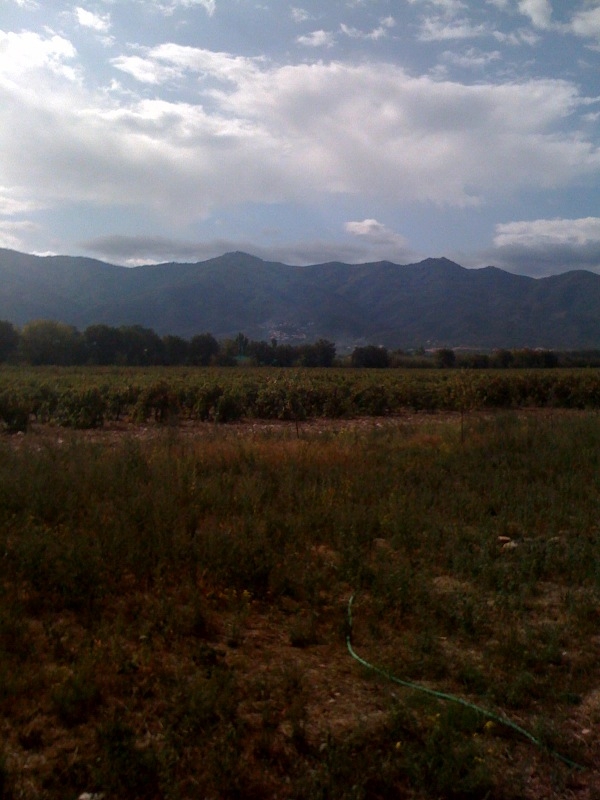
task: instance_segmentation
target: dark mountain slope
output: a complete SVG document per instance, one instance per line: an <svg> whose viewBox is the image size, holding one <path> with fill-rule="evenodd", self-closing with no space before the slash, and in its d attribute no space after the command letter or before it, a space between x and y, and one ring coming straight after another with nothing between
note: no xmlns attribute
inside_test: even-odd
<svg viewBox="0 0 600 800"><path fill-rule="evenodd" d="M160 334L173 333L189 337L208 330L218 337L231 336L241 330L252 338L266 339L290 330L311 340L322 336L340 343L376 342L392 347L438 346L497 347L546 347L568 349L600 347L600 276L581 271L540 279L514 275L492 267L470 271L442 257L402 266L387 262L351 265L334 262L295 268L237 252L194 264L169 263L128 269L85 258L32 256L0 249L0 317L21 325L36 317L58 319L82 328L94 323L114 325L137 324L153 328Z"/></svg>

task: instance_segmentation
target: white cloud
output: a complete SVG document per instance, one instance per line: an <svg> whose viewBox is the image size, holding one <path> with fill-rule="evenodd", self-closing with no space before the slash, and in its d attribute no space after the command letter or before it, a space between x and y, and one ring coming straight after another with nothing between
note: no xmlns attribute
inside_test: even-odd
<svg viewBox="0 0 600 800"><path fill-rule="evenodd" d="M393 64L326 63L277 65L267 61L169 44L118 59L113 65L156 87L166 79L189 80L188 102L174 101L155 88L153 100L119 92L89 91L87 84L71 82L63 67L76 56L73 46L61 37L5 34L0 36L0 185L14 187L15 197L27 197L35 204L79 203L132 205L172 222L189 222L219 207L244 203L307 202L338 195L392 202L396 205L421 203L465 207L520 190L559 187L600 171L600 153L583 131L570 130L584 101L574 84L558 80L532 80L519 83L467 85L412 76Z"/></svg>
<svg viewBox="0 0 600 800"><path fill-rule="evenodd" d="M588 217L577 219L542 219L538 220L513 222L497 225L494 240L495 246L500 247L517 245L524 248L536 248L549 245L583 245L591 243L600 243L600 217Z"/></svg>
<svg viewBox="0 0 600 800"><path fill-rule="evenodd" d="M463 53L457 53L453 51L446 51L441 55L442 59L448 63L462 68L473 69L481 69L496 61L500 60L501 56L499 51L484 52L474 48L470 48Z"/></svg>
<svg viewBox="0 0 600 800"><path fill-rule="evenodd" d="M353 27L347 25L343 23L340 25L340 29L343 33L351 38L361 39L367 38L365 32Z"/></svg>
<svg viewBox="0 0 600 800"><path fill-rule="evenodd" d="M115 58L111 61L112 65L118 69L130 75L140 82L157 85L164 83L176 78L181 77L183 71L179 68L174 66L166 66L156 59L149 59L142 56L120 56Z"/></svg>
<svg viewBox="0 0 600 800"><path fill-rule="evenodd" d="M466 20L461 20L449 22L445 19L440 17L427 17L422 22L419 37L420 41L438 41L462 39L479 37L486 33L486 29L484 25L472 25L470 21Z"/></svg>
<svg viewBox="0 0 600 800"><path fill-rule="evenodd" d="M531 275L544 275L559 274L574 269L585 269L600 272L600 217L588 217L576 219L543 219L511 222L496 225L496 234L493 241L495 249L488 254L506 269L517 272L526 272Z"/></svg>
<svg viewBox="0 0 600 800"><path fill-rule="evenodd" d="M77 78L77 72L69 63L76 57L77 53L72 43L63 37L51 34L45 38L34 32L25 31L21 33L5 32L0 29L0 80L10 78L14 79L40 70L52 75L73 80ZM27 82L23 81L23 88L27 89ZM29 87L30 91L35 92L35 87Z"/></svg>
<svg viewBox="0 0 600 800"><path fill-rule="evenodd" d="M176 0L176 4L186 7L197 5L204 7L208 14L212 16L216 9L216 0Z"/></svg>
<svg viewBox="0 0 600 800"><path fill-rule="evenodd" d="M203 7L207 12L209 16L213 15L216 9L216 0L169 0L165 3L160 3L155 0L149 0L149 5L153 6L164 13L169 15L175 12L178 7L187 8L198 6Z"/></svg>
<svg viewBox="0 0 600 800"><path fill-rule="evenodd" d="M401 243L404 247L408 242L400 235L393 232L384 225L373 218L369 218L361 221L350 221L345 224L346 231L357 236L362 236L378 242L384 241L389 242L391 241Z"/></svg>
<svg viewBox="0 0 600 800"><path fill-rule="evenodd" d="M120 56L110 61L117 69L130 74L140 82L158 84L182 77L188 72L195 73L221 80L236 82L246 78L258 68L263 58L249 58L168 43L143 51L144 55Z"/></svg>
<svg viewBox="0 0 600 800"><path fill-rule="evenodd" d="M395 21L393 17L389 16L380 21L380 25L368 32L349 26L343 23L341 24L340 28L343 33L351 38L375 41L388 36L390 29L396 25Z"/></svg>
<svg viewBox="0 0 600 800"><path fill-rule="evenodd" d="M17 250L22 250L24 242L31 233L35 231L37 226L31 222L25 221L14 222L12 221L0 220L0 247L3 248Z"/></svg>
<svg viewBox="0 0 600 800"><path fill-rule="evenodd" d="M590 9L581 11L575 14L571 22L571 29L578 35L585 38L600 38L600 5Z"/></svg>
<svg viewBox="0 0 600 800"><path fill-rule="evenodd" d="M524 44L532 46L538 43L541 37L531 29L519 29L507 33L498 31L494 31L493 34L494 38L501 43L516 46Z"/></svg>
<svg viewBox="0 0 600 800"><path fill-rule="evenodd" d="M79 25L89 28L98 32L106 32L110 29L111 23L110 18L110 14L98 15L80 7L76 7L75 12Z"/></svg>
<svg viewBox="0 0 600 800"><path fill-rule="evenodd" d="M30 211L36 206L29 201L15 195L14 191L7 187L0 186L0 216L11 216Z"/></svg>
<svg viewBox="0 0 600 800"><path fill-rule="evenodd" d="M408 0L409 3L414 5L419 4L432 6L438 9L447 16L453 16L463 12L467 7L466 3L461 0Z"/></svg>
<svg viewBox="0 0 600 800"><path fill-rule="evenodd" d="M552 9L549 0L519 0L518 7L520 13L528 17L536 28L546 30L552 28Z"/></svg>
<svg viewBox="0 0 600 800"><path fill-rule="evenodd" d="M292 7L291 10L291 15L294 22L299 24L303 22L307 21L313 18L309 12L302 8Z"/></svg>
<svg viewBox="0 0 600 800"><path fill-rule="evenodd" d="M390 229L375 219L370 218L360 221L350 221L345 224L345 231L367 242L371 253L375 255L379 254L383 258L394 261L401 261L412 258L413 253L406 238Z"/></svg>
<svg viewBox="0 0 600 800"><path fill-rule="evenodd" d="M318 30L296 38L297 43L304 46L313 47L329 47L333 46L335 39L334 35L330 32L322 30Z"/></svg>

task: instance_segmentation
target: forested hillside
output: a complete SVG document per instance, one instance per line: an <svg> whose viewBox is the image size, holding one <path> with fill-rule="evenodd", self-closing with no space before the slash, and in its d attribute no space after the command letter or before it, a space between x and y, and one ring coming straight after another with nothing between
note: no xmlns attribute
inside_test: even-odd
<svg viewBox="0 0 600 800"><path fill-rule="evenodd" d="M235 337L240 330L252 339L299 344L325 339L335 342L339 349L370 343L393 348L441 347L578 349L600 347L600 276L582 270L542 279L514 275L495 268L466 269L442 257L402 266L386 262L352 265L337 262L300 267L268 262L243 253L231 253L193 265L174 263L125 268L90 259L66 257L38 257L0 249L0 317L19 326L36 319L54 319L82 328L98 324L153 328L160 336L169 334L190 338L209 330L216 338Z"/></svg>

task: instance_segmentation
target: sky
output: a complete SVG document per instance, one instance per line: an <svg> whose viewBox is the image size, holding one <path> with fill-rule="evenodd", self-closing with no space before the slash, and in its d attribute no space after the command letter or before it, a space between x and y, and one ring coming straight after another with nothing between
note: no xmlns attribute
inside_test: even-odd
<svg viewBox="0 0 600 800"><path fill-rule="evenodd" d="M0 247L38 254L80 255L128 266L175 261L197 262L235 250L294 265L339 261L357 263L388 260L402 265L442 255L468 267L493 266L535 278L581 268L600 272L600 0L271 0L37 0L0 0Z"/></svg>

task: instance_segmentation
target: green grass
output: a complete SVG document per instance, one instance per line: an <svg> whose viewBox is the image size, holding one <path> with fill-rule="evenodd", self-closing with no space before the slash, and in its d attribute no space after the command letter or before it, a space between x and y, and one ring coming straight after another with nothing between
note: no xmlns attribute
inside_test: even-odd
<svg viewBox="0 0 600 800"><path fill-rule="evenodd" d="M0 782L2 797L75 798L84 791L152 798L235 797L358 798L398 797L511 798L563 797L573 779L592 790L600 744L593 732L600 718L597 696L597 632L600 619L600 418L594 411L468 415L463 437L459 420L429 419L381 425L266 430L231 428L166 429L144 439L132 432L104 439L72 431L45 429L0 441L0 712L4 723ZM485 725L485 718L375 678L348 657L344 638L347 600L356 592L354 646L361 656L399 677L457 695L514 720L555 749L589 768L574 779L568 768L509 729Z"/></svg>

